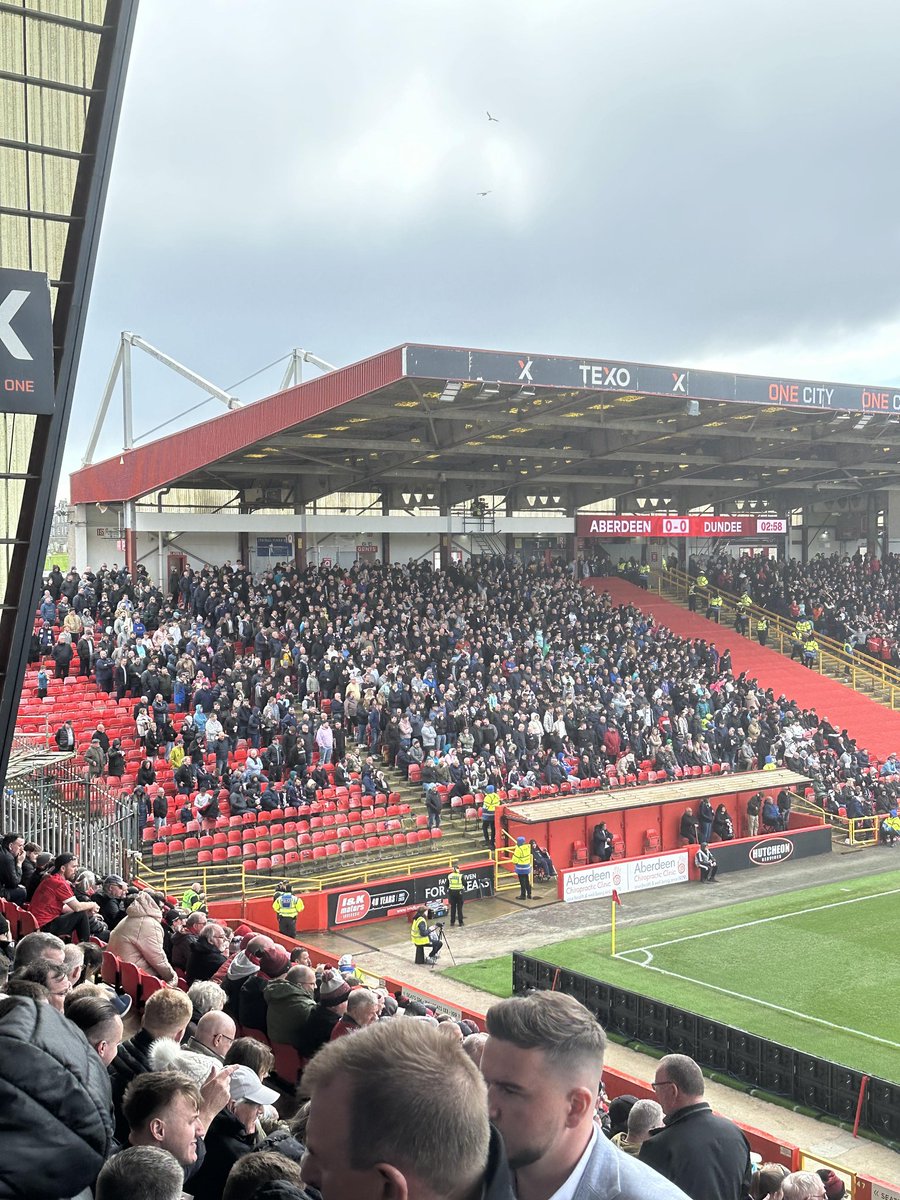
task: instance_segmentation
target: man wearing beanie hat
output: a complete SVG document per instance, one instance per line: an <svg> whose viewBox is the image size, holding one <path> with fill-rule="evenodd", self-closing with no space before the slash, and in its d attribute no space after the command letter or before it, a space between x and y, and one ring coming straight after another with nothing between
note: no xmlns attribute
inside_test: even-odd
<svg viewBox="0 0 900 1200"><path fill-rule="evenodd" d="M304 1046L299 1051L302 1057L311 1058L319 1048L329 1041L334 1027L347 1010L347 1001L352 989L335 968L327 968L324 974L319 989L318 1003L311 1012L304 1027L301 1038Z"/></svg>
<svg viewBox="0 0 900 1200"><path fill-rule="evenodd" d="M524 837L520 835L517 839L516 846L513 852L512 859L520 887L520 899L532 899L532 887L531 878L533 861L531 848Z"/></svg>

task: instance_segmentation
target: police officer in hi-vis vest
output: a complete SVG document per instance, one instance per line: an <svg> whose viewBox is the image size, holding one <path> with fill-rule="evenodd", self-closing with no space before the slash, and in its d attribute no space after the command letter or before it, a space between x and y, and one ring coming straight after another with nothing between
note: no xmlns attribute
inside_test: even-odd
<svg viewBox="0 0 900 1200"><path fill-rule="evenodd" d="M447 877L451 923L451 927L458 923L461 928L464 924L463 908L464 904L464 881L459 863L455 863Z"/></svg>

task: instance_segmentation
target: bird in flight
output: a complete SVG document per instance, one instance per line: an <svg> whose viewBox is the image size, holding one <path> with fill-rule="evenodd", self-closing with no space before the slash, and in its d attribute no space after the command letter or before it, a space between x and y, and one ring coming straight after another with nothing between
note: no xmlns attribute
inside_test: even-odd
<svg viewBox="0 0 900 1200"><path fill-rule="evenodd" d="M487 190L485 191L481 191L476 194L480 197L485 197L490 194L491 194L491 190Z"/></svg>
<svg viewBox="0 0 900 1200"><path fill-rule="evenodd" d="M499 123L499 119L493 116L487 109L486 113L488 121L491 122Z"/></svg>

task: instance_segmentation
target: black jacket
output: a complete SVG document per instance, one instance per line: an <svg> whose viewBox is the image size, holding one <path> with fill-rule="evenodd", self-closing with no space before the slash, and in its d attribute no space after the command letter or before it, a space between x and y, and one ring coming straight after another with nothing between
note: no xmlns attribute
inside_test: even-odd
<svg viewBox="0 0 900 1200"><path fill-rule="evenodd" d="M205 938L199 937L190 948L185 974L189 985L198 980L203 981L212 979L218 970L227 959L219 948Z"/></svg>
<svg viewBox="0 0 900 1200"><path fill-rule="evenodd" d="M151 1071L150 1051L155 1039L145 1030L139 1029L133 1037L121 1043L116 1056L108 1068L112 1091L112 1097L115 1116L115 1137L121 1144L127 1144L130 1129L122 1114L122 1102L127 1086L137 1075Z"/></svg>
<svg viewBox="0 0 900 1200"><path fill-rule="evenodd" d="M707 1103L701 1102L679 1110L665 1119L664 1128L654 1131L641 1148L639 1158L683 1190L694 1200L740 1200L750 1181L750 1150L745 1136L737 1126L725 1118L714 1115Z"/></svg>
<svg viewBox="0 0 900 1200"><path fill-rule="evenodd" d="M238 1022L243 1027L258 1030L265 1032L267 1027L267 1003L264 993L264 989L270 981L256 973L243 983L238 994Z"/></svg>
<svg viewBox="0 0 900 1200"><path fill-rule="evenodd" d="M126 913L123 900L107 895L101 891L97 891L89 898L99 905L100 916L110 931L122 920Z"/></svg>
<svg viewBox="0 0 900 1200"><path fill-rule="evenodd" d="M0 1158L0 1197L15 1197L19 1200L59 1200L93 1184L111 1148L113 1133L109 1081L102 1063L81 1032L53 1008L24 997L3 997L0 1001L0 1110L3 1114L3 1141L7 1151Z"/></svg>
<svg viewBox="0 0 900 1200"><path fill-rule="evenodd" d="M220 1112L213 1120L205 1136L206 1155L202 1166L190 1180L190 1190L195 1200L221 1200L222 1195L229 1172L236 1161L253 1150L262 1139L256 1133L248 1135L239 1120L226 1109Z"/></svg>
<svg viewBox="0 0 900 1200"><path fill-rule="evenodd" d="M8 896L9 892L21 885L22 877L22 870L15 858L8 850L0 848L0 895Z"/></svg>
<svg viewBox="0 0 900 1200"><path fill-rule="evenodd" d="M334 1027L340 1019L340 1014L333 1009L318 1004L310 1013L305 1024L298 1034L295 1044L301 1057L310 1058L324 1045L329 1041Z"/></svg>

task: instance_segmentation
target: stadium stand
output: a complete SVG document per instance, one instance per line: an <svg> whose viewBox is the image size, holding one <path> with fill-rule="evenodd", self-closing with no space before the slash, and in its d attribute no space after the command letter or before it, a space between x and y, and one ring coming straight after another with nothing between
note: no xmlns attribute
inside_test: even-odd
<svg viewBox="0 0 900 1200"><path fill-rule="evenodd" d="M441 574L422 564L337 570L280 568L257 581L239 566L185 573L165 596L142 571L134 582L123 572L51 573L39 609L19 725L36 733L51 719L61 745L70 723L76 751L112 790L133 794L141 816L143 844L157 866L244 862L249 870L298 873L329 860L348 861L411 850L439 835L442 811L465 817L465 828L476 832L483 795L536 796L783 764L810 775L821 803L862 815L887 814L896 806L897 772L885 772L843 731L731 669L729 652L720 655L713 640L682 640L632 606L618 606L578 585L566 569L493 559ZM395 767L432 802L411 805L386 777Z"/></svg>

